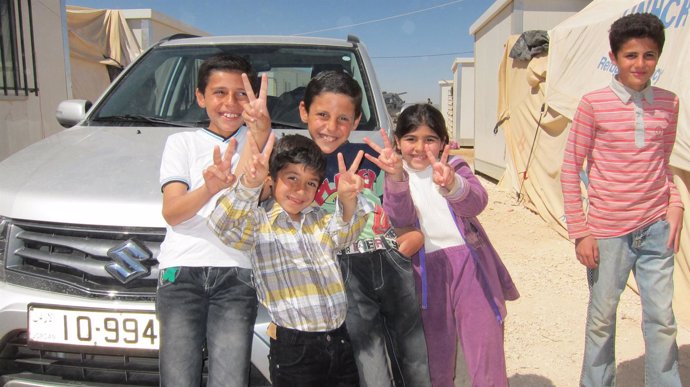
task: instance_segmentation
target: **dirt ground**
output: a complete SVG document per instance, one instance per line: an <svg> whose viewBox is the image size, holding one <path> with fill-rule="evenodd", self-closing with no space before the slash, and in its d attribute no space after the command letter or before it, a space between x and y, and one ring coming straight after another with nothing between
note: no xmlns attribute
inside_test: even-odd
<svg viewBox="0 0 690 387"><path fill-rule="evenodd" d="M479 177L489 193L489 206L479 217L491 240L510 272L521 294L521 298L508 303L508 314L505 325L507 371L511 387L577 387L581 368L588 292L584 267L575 259L573 243L565 239L547 225L540 217L517 202L515 195L498 188L493 182ZM644 387L644 345L641 330L641 307L638 295L629 288L623 294L619 304L616 347L617 369L617 386L622 387ZM679 363L682 384L690 387L690 329L679 326L677 339L679 348ZM462 360L460 357L455 386L470 386L462 369Z"/></svg>

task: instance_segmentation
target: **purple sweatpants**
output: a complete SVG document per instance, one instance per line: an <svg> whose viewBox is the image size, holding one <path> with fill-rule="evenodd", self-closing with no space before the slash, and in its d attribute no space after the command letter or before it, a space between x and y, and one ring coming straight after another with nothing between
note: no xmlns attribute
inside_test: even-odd
<svg viewBox="0 0 690 387"><path fill-rule="evenodd" d="M433 387L454 387L454 381L457 339L459 338L464 354L468 373L473 387L508 387L504 351L503 325L498 322L496 314L482 286L482 280L467 246L458 246L426 254L426 262L428 294L428 308L422 311L422 319L428 350L430 374ZM419 258L415 256L414 261L417 290L421 301L421 284Z"/></svg>

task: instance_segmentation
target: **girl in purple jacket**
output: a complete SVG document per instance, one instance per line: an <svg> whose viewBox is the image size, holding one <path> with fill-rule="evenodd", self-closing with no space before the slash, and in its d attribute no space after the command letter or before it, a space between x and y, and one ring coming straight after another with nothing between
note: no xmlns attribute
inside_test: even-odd
<svg viewBox="0 0 690 387"><path fill-rule="evenodd" d="M505 300L516 300L519 294L510 276L476 217L487 205L488 195L466 162L458 157L448 160L449 137L442 114L430 104L419 104L406 108L398 119L395 135L395 150L383 129L384 148L368 140L368 144L379 153L379 157L365 156L386 172L383 207L395 227L415 226L420 228L425 236L424 246L413 260L416 271L417 287L422 305L422 318L428 349L431 378L433 387L453 387L457 340L461 345L472 387L508 387L505 363L503 322L506 315Z"/></svg>

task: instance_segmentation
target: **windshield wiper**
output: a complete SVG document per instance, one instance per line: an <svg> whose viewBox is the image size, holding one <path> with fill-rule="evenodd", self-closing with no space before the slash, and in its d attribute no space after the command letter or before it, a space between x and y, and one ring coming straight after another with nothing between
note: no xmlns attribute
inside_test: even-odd
<svg viewBox="0 0 690 387"><path fill-rule="evenodd" d="M151 124L171 126L182 127L194 127L197 125L182 122L178 122L164 119L156 117L147 116L143 115L134 115L128 114L126 115L117 115L97 117L93 118L92 121L97 122L117 122L140 123L147 123Z"/></svg>

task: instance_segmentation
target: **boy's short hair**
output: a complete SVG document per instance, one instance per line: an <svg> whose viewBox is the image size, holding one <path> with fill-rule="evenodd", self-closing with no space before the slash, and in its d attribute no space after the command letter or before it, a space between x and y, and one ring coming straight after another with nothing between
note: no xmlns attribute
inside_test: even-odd
<svg viewBox="0 0 690 387"><path fill-rule="evenodd" d="M252 68L250 64L245 58L239 56L226 54L224 55L218 55L210 57L203 62L198 71L197 88L200 92L204 92L208 83L208 79L213 71L222 71L244 73L246 73L253 88L256 88L257 84L257 75Z"/></svg>
<svg viewBox="0 0 690 387"><path fill-rule="evenodd" d="M320 183L325 178L326 166L326 157L317 144L310 138L297 134L290 134L282 137L277 141L272 151L269 162L269 173L273 180L277 179L278 172L284 168L287 164L300 164L314 171L319 178Z"/></svg>
<svg viewBox="0 0 690 387"><path fill-rule="evenodd" d="M322 71L315 75L306 86L305 94L303 99L306 111L309 111L313 99L319 95L328 92L345 95L351 98L355 108L355 118L360 117L362 110L362 101L363 97L362 90L358 82L348 74L343 71L337 71L330 70L326 71Z"/></svg>
<svg viewBox="0 0 690 387"><path fill-rule="evenodd" d="M634 13L622 17L616 20L611 26L609 33L610 48L614 55L617 55L621 47L629 40L635 38L649 38L657 44L659 54L661 54L665 40L665 29L662 21L656 16L650 13Z"/></svg>

